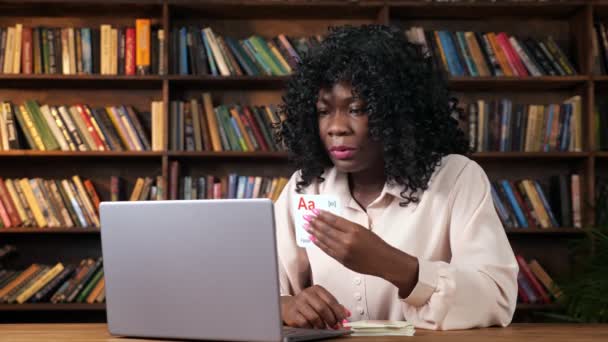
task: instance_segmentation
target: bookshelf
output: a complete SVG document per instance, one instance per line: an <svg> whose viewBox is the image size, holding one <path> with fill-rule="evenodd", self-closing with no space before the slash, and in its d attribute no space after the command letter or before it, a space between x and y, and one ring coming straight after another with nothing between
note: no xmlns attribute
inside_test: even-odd
<svg viewBox="0 0 608 342"><path fill-rule="evenodd" d="M441 3L419 1L362 0L358 1L182 0L108 0L104 1L46 0L7 0L0 3L2 27L22 23L26 26L97 27L102 24L117 26L133 25L135 18L150 18L152 24L169 32L171 28L190 25L209 26L226 36L244 37L254 33L264 36L275 36L280 33L297 36L323 33L328 25L390 23L405 29L415 25L430 29L493 31L503 30L517 34L553 35L566 49L579 73L574 76L510 77L451 77L448 84L453 94L464 102L481 98L488 99L507 98L525 103L558 103L574 95L581 95L583 107L583 152L478 152L472 158L482 165L491 179L533 178L546 181L551 174L579 173L582 181L583 227L590 227L594 222L595 178L608 171L608 152L596 151L593 109L596 99L608 95L608 76L593 75L591 49L594 20L608 20L608 1L520 2L483 3L477 2ZM211 92L214 104L239 102L247 104L279 103L282 90L288 80L287 76L208 76L180 75L170 72L164 75L102 75L0 74L0 99L20 103L30 99L49 104L85 103L98 106L129 104L140 110L149 110L150 101L162 101L168 119L170 101L199 97L202 92ZM76 174L92 180L102 200L108 200L110 195L109 176L120 176L126 180L128 194L131 190L137 177L160 175L166 184L169 180L169 164L179 160L183 174L225 174L236 171L241 174L267 176L287 176L291 174L286 152L192 152L167 150L169 134L165 134L165 149L157 152L84 152L0 151L0 178L30 177L61 178ZM99 229L42 229L20 228L16 229L0 229L0 242L17 246L20 252L10 265L22 267L31 263L76 262L87 256L96 257L100 254ZM584 229L561 227L548 229L507 228L506 232L515 250L528 258L537 258L552 276L569 275L571 262L567 242L585 235ZM39 312L72 320L74 311L85 318L87 312L99 313L105 310L104 304L32 304L14 305L0 304L0 318L8 317L16 312ZM517 313L559 308L554 305L519 304ZM170 46L167 38L163 48L165 69L170 71Z"/></svg>

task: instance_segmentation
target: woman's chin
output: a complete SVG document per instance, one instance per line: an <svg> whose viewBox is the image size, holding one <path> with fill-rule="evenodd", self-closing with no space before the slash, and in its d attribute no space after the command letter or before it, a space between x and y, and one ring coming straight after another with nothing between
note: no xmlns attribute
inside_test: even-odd
<svg viewBox="0 0 608 342"><path fill-rule="evenodd" d="M351 159L332 159L333 164L337 171L344 173L351 173L360 171L363 169L362 165L355 160Z"/></svg>

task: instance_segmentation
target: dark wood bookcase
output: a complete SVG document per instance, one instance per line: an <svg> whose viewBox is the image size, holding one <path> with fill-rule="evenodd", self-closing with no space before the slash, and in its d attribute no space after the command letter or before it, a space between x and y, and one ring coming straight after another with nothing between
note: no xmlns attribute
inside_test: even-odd
<svg viewBox="0 0 608 342"><path fill-rule="evenodd" d="M577 173L581 175L584 228L594 225L595 176L608 173L608 152L596 151L594 112L595 98L608 95L608 76L593 75L591 46L594 20L608 20L608 1L587 0L536 2L473 2L441 3L422 1L245 0L241 1L223 0L1 0L0 5L0 27L21 23L25 26L92 27L101 25L132 26L136 18L149 18L166 32L183 25L208 25L221 34L242 38L255 33L265 36L286 35L303 36L324 33L329 25L388 23L404 28L417 25L430 29L497 31L536 36L552 35L567 51L578 72L577 76L559 77L460 77L449 79L449 88L460 100L509 98L524 103L558 103L574 95L580 95L583 103L583 152L528 153L524 152L486 152L474 154L473 158L484 168L491 179L532 178L547 182L550 175ZM240 102L246 104L279 103L287 77L228 77L167 75L129 76L75 75L38 75L0 74L0 99L19 103L31 99L50 104L132 105L137 109L149 111L151 101L163 101L166 115L171 100L186 100L205 92L212 92L214 104ZM224 174L235 171L241 174L265 176L289 176L293 170L288 166L286 152L249 153L235 152L175 152L166 149L160 152L72 152L0 151L0 177L69 177L75 174L92 179L103 201L110 197L110 176L119 176L127 180L127 194L131 191L136 177L161 175L166 184L169 177L169 163L175 160L180 161L183 175ZM10 260L10 267L23 267L32 263L75 262L85 257L100 255L99 231L94 229L29 229L0 229L0 244L15 244L20 252ZM567 242L585 235L585 230L561 227L547 230L507 228L507 233L515 251L529 258L536 258L552 276L558 277L570 274L572 262ZM33 317L42 320L105 319L105 305L65 304L0 305L0 319L29 320ZM519 305L515 319L530 311L557 309L555 305ZM169 44L167 39L164 46L165 66L169 67Z"/></svg>

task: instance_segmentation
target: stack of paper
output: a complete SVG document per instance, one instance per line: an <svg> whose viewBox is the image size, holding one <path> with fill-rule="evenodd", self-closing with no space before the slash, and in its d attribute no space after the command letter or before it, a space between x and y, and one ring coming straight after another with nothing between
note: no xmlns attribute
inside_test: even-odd
<svg viewBox="0 0 608 342"><path fill-rule="evenodd" d="M415 330L414 326L410 323L406 321L371 320L361 320L363 321L349 322L344 324L344 327L349 327L353 332L352 336L414 336Z"/></svg>

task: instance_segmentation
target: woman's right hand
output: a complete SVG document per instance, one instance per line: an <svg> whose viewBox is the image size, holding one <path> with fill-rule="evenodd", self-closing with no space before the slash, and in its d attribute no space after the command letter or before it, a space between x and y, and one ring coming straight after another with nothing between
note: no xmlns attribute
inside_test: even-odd
<svg viewBox="0 0 608 342"><path fill-rule="evenodd" d="M330 328L337 329L342 327L342 323L344 319L350 316L350 313L343 305L339 304L335 297L322 287L318 285L313 286L305 289L294 296L285 296L281 297L281 309L283 322L288 326L306 328L316 328L321 329Z"/></svg>

